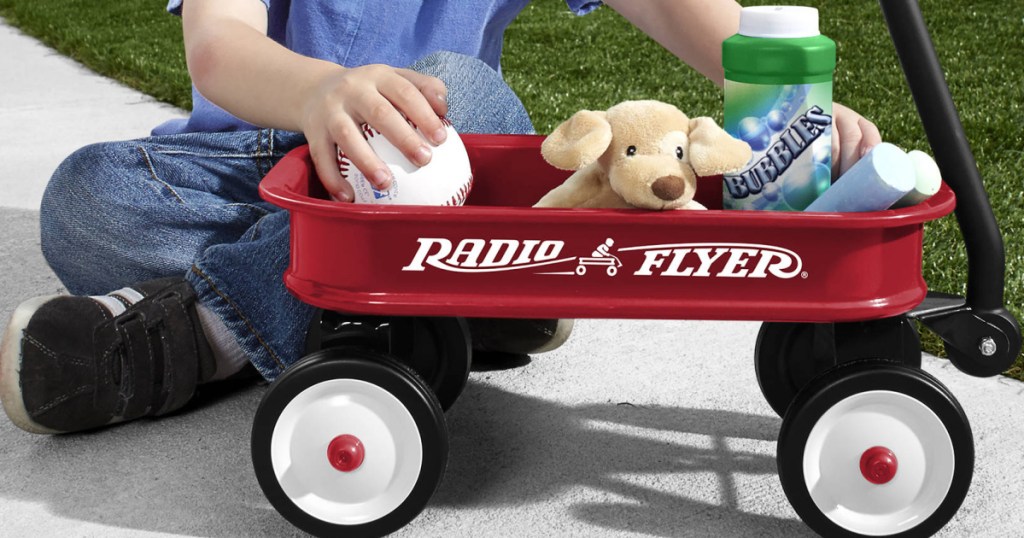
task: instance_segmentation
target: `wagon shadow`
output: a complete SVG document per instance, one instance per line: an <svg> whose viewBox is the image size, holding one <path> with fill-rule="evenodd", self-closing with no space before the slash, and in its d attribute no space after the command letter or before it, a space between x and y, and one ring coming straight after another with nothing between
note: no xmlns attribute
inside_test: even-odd
<svg viewBox="0 0 1024 538"><path fill-rule="evenodd" d="M566 490L582 488L597 493L588 497L615 499L608 502L569 503L568 509L576 519L607 530L637 532L657 536L757 535L762 536L814 536L801 521L753 514L740 508L750 496L750 491L739 492L738 476L768 478L773 486L778 482L774 446L781 422L780 418L719 410L670 407L647 407L621 403L569 406L508 392L492 386L472 382L450 413L451 453L445 479L432 501L434 505L468 508L495 506L525 506L533 503L564 502ZM680 496L672 487L681 485L692 494L694 482L702 485L699 499Z"/></svg>

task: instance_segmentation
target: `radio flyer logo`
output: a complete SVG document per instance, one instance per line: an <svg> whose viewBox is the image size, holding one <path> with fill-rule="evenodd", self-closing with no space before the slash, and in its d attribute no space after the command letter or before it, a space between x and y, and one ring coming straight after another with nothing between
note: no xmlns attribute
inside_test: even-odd
<svg viewBox="0 0 1024 538"><path fill-rule="evenodd" d="M444 238L417 238L419 245L415 254L402 271L425 271L429 268L458 273L483 273L524 270L543 275L570 275L582 277L594 270L613 278L623 271L637 277L671 277L776 279L807 278L802 259L795 251L773 245L746 243L680 243L615 247L616 243L611 237L595 247L589 256L564 256L565 242L558 240L475 239L467 238L457 242ZM629 264L622 262L623 257L631 258ZM625 253L636 253L640 255L619 256Z"/></svg>

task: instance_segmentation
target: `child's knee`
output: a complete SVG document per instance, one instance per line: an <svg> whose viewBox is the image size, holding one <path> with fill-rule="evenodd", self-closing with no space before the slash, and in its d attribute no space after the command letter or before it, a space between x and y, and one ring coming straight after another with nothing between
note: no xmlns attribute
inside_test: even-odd
<svg viewBox="0 0 1024 538"><path fill-rule="evenodd" d="M98 223L104 219L104 209L110 201L118 196L115 179L116 170L125 160L125 156L130 149L128 143L96 143L79 149L66 158L54 172L43 194L40 207L40 237L43 254L51 266L60 265L60 259L76 248L73 241L77 238L90 235Z"/></svg>
<svg viewBox="0 0 1024 538"><path fill-rule="evenodd" d="M123 167L130 149L129 144L118 142L92 144L79 149L66 158L54 172L44 192L41 208L41 213L48 213L79 204L87 200L95 201L104 197L111 191L112 177L118 174L118 169Z"/></svg>

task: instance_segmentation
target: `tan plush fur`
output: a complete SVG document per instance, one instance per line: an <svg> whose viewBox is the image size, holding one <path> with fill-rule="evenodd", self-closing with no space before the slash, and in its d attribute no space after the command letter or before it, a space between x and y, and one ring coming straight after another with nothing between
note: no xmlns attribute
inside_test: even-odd
<svg viewBox="0 0 1024 538"><path fill-rule="evenodd" d="M708 117L689 118L676 107L659 101L627 101L614 106L605 112L580 111L556 128L542 144L542 156L556 168L577 171L563 183L544 196L534 207L553 207L677 209L703 209L702 205L693 200L697 178L737 170L751 159L751 149L746 143L733 138Z"/></svg>

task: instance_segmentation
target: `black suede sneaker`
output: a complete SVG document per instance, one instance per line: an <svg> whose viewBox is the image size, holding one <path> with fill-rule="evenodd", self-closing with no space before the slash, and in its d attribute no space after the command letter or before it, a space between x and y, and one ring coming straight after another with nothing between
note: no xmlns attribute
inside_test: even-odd
<svg viewBox="0 0 1024 538"><path fill-rule="evenodd" d="M538 354L554 350L566 342L572 331L574 319L468 318L473 350L513 354Z"/></svg>
<svg viewBox="0 0 1024 538"><path fill-rule="evenodd" d="M182 277L171 277L146 282L102 296L50 296L31 299L16 307L0 345L0 399L7 414L15 425L32 433L62 433L92 429L141 417L167 414L184 406L194 394L197 384L214 376L215 361L200 324L195 305L196 297L191 285Z"/></svg>

